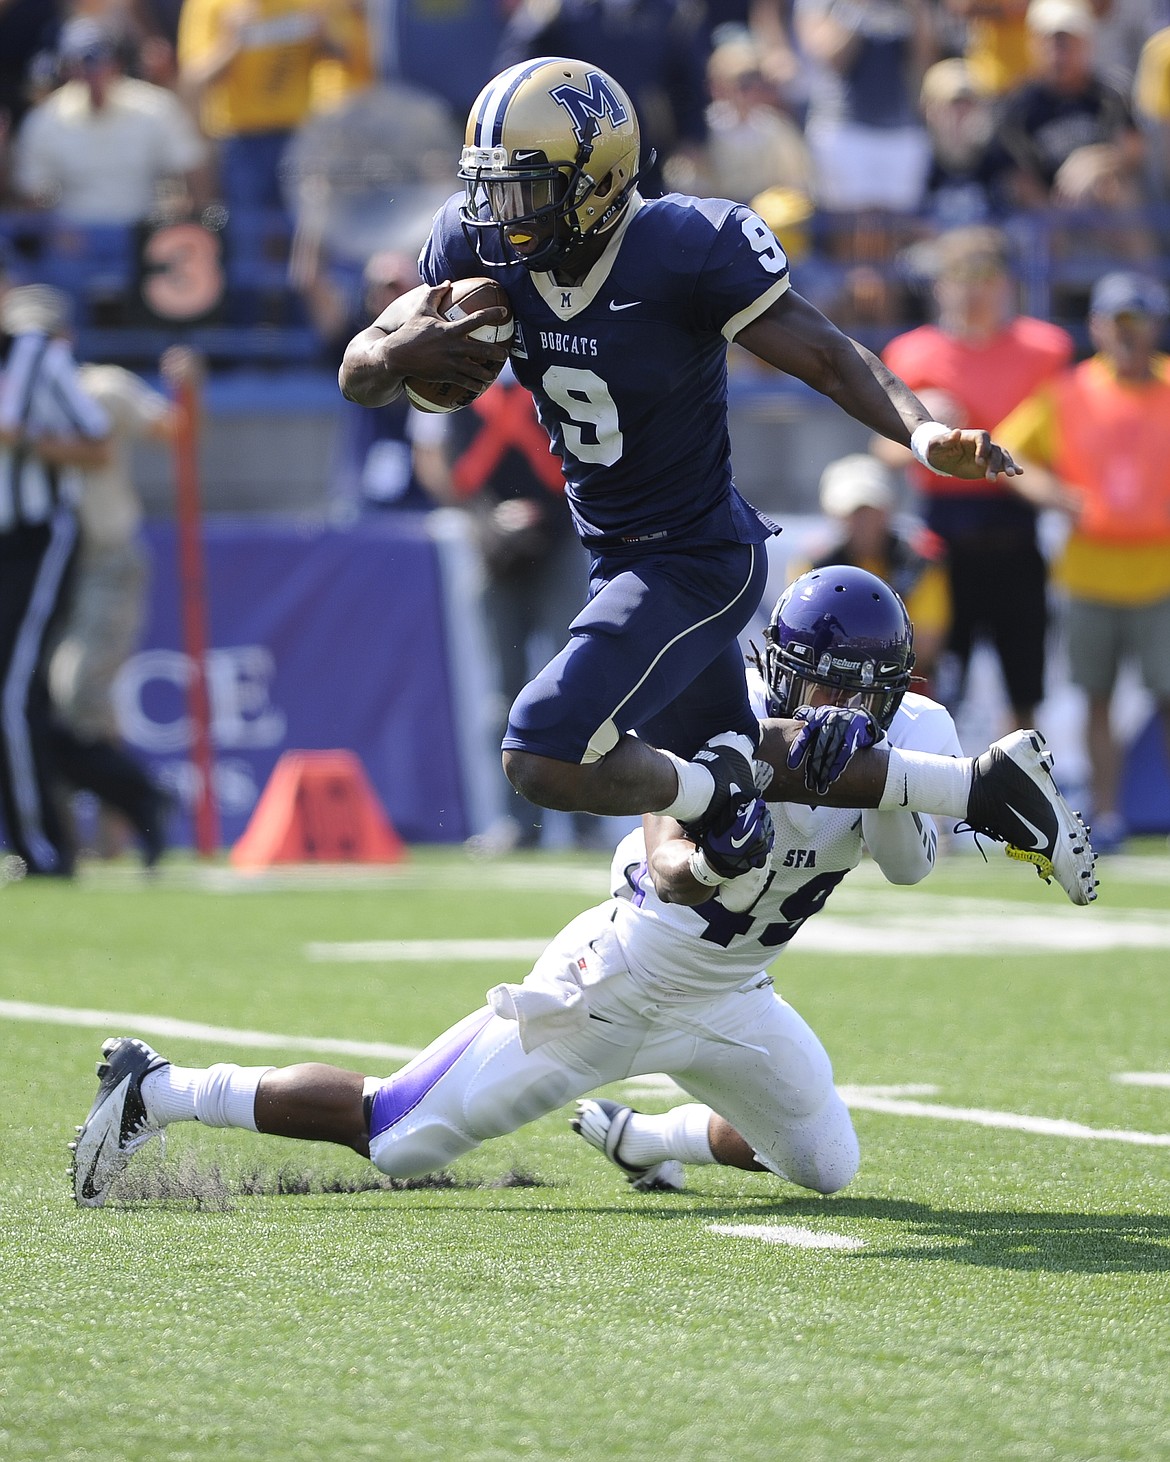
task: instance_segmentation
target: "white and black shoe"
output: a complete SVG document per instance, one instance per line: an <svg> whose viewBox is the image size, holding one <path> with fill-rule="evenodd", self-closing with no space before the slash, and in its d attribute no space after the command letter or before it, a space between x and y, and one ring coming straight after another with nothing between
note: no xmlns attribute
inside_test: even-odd
<svg viewBox="0 0 1170 1462"><path fill-rule="evenodd" d="M80 1206L102 1206L113 1184L125 1169L132 1155L164 1129L149 1122L141 1091L143 1077L170 1064L143 1041L128 1037L108 1038L101 1047L105 1060L97 1065L99 1089L85 1122L79 1127L77 1140L69 1144L74 1156L71 1171L75 1199Z"/></svg>
<svg viewBox="0 0 1170 1462"><path fill-rule="evenodd" d="M1035 730L1019 730L994 743L975 760L965 820L975 832L1005 843L1008 856L1033 864L1045 882L1055 878L1074 904L1085 905L1097 898L1097 881L1094 875L1095 855L1084 819L1068 806L1052 775L1052 757L1044 751L1045 739Z"/></svg>
<svg viewBox="0 0 1170 1462"><path fill-rule="evenodd" d="M635 1113L632 1108L604 1098L587 1098L577 1101L576 1114L570 1124L574 1130L624 1172L630 1185L640 1191L681 1191L685 1185L683 1166L679 1161L669 1160L643 1167L627 1163L619 1154L621 1140L630 1119Z"/></svg>

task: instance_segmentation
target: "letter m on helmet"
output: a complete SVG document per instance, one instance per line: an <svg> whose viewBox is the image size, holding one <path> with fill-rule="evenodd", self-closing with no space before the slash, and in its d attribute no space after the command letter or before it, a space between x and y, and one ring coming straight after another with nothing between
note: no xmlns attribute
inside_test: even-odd
<svg viewBox="0 0 1170 1462"><path fill-rule="evenodd" d="M589 143L599 130L598 123L606 115L614 128L623 124L628 120L628 112L624 101L614 90L608 78L602 72L586 71L585 80L589 88L587 92L579 90L576 86L564 84L550 89L549 95L570 114L578 144Z"/></svg>

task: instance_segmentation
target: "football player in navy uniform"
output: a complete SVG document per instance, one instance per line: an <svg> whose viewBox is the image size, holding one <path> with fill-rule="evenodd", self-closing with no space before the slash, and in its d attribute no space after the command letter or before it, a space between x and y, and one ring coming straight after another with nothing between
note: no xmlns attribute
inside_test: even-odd
<svg viewBox="0 0 1170 1462"><path fill-rule="evenodd" d="M516 326L510 352L517 378L531 391L562 467L578 534L592 555L591 597L570 628L570 642L515 700L503 744L506 773L519 791L540 806L601 814L667 812L699 832L726 825L750 799L754 730L736 638L757 608L766 577L765 541L778 527L741 498L733 484L727 413L726 348L732 340L824 393L873 430L911 448L935 470L973 479L1019 470L983 430L952 430L934 421L908 387L792 290L785 250L761 218L741 203L676 195L647 199L638 192L639 125L628 96L605 72L575 59L543 58L510 67L487 85L471 109L459 173L466 189L438 211L419 263L424 281L350 341L338 379L347 398L373 408L395 398L407 374L478 389L495 376L508 347L472 339L472 331L506 318L501 307L447 322L438 311L446 281L492 274L509 296Z"/></svg>
<svg viewBox="0 0 1170 1462"><path fill-rule="evenodd" d="M913 666L911 626L902 601L881 580L857 567L837 566L808 573L788 588L774 612L760 674L745 678L745 695L768 735L785 732L792 770L803 778L802 804L776 804L775 829L764 800L752 797L726 829L697 837L676 818L652 815L617 848L609 899L575 918L552 941L522 984L502 984L488 992L486 1006L459 1022L386 1080L314 1062L288 1067L177 1067L132 1036L105 1041L96 1099L74 1145L74 1194L80 1205L100 1206L134 1153L172 1121L194 1121L350 1146L393 1177L418 1177L577 1098L575 1127L641 1186L680 1186L679 1160L768 1169L817 1192L836 1192L857 1170L857 1141L823 1046L801 1017L774 992L767 967L861 859L863 841L892 883L913 884L931 872L938 845L930 811L985 826L984 809L993 803L1049 831L1065 889L1080 882L1082 904L1092 897L1092 855L1079 820L1062 802L1035 746L1022 731L972 761L961 756L953 722L943 707L907 691ZM666 1071L697 1100L661 1119L585 1094L615 1080ZM869 739L851 734L858 726L881 738L883 754L901 768L883 809L849 805L841 791ZM941 782L926 791L931 766Z"/></svg>

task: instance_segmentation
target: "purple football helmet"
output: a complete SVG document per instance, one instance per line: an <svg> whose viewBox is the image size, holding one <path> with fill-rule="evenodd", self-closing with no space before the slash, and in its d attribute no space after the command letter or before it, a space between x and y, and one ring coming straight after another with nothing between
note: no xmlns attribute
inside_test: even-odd
<svg viewBox="0 0 1170 1462"><path fill-rule="evenodd" d="M909 684L914 663L912 626L901 597L880 578L858 567L839 565L813 570L797 578L780 596L765 634L764 671L776 714L786 718L809 700L809 688L816 684L842 692L835 703L867 710L882 729L887 730Z"/></svg>

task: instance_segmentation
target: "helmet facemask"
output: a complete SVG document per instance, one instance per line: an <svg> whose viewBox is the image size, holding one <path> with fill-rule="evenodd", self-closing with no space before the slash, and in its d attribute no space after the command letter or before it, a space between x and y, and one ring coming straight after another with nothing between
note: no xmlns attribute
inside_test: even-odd
<svg viewBox="0 0 1170 1462"><path fill-rule="evenodd" d="M804 647L790 646L785 651L776 643L774 626L769 625L764 633L766 681L776 716L790 718L798 707L813 704L811 692L815 686L832 691L831 700L821 699L820 703L867 711L882 730L887 730L910 682L910 670L896 674L896 684L889 683L889 669L879 684L873 660L865 660L856 675L847 675L826 665L819 672L805 668L793 654L793 650ZM829 657L821 656L822 663Z"/></svg>
<svg viewBox="0 0 1170 1462"><path fill-rule="evenodd" d="M516 152L510 161L504 148L484 149L465 145L458 175L467 190L460 216L465 231L497 233L502 263L519 264L533 271L548 271L568 264L587 239L607 232L614 225L636 182L636 173L606 206L602 186L613 188L610 174L597 180L586 170L593 148L585 141L572 162L549 162L542 153L521 163ZM602 205L600 216L583 231L580 214L591 197ZM526 247L531 239L539 240L533 248Z"/></svg>
<svg viewBox="0 0 1170 1462"><path fill-rule="evenodd" d="M465 233L484 265L497 268L518 264L534 272L572 268L585 244L610 232L622 217L639 173L640 132L632 105L618 84L596 67L563 58L546 58L512 67L490 82L471 109L458 173L466 192L459 216Z"/></svg>
<svg viewBox="0 0 1170 1462"><path fill-rule="evenodd" d="M866 710L883 730L888 729L910 683L914 662L912 627L901 600L888 585L865 571L846 566L811 572L794 582L779 601L764 634L765 646L761 666L775 715L789 718L799 706L810 704L815 687L829 692L832 705Z"/></svg>
<svg viewBox="0 0 1170 1462"><path fill-rule="evenodd" d="M590 149L584 145L573 163L551 163L541 154L524 164L510 161L504 148L483 149L465 145L458 175L467 190L460 218L466 231L496 232L503 264L519 263L532 270L547 270L561 266L583 242L575 211L594 186L594 180L584 170ZM530 239L539 240L533 248L526 247Z"/></svg>

